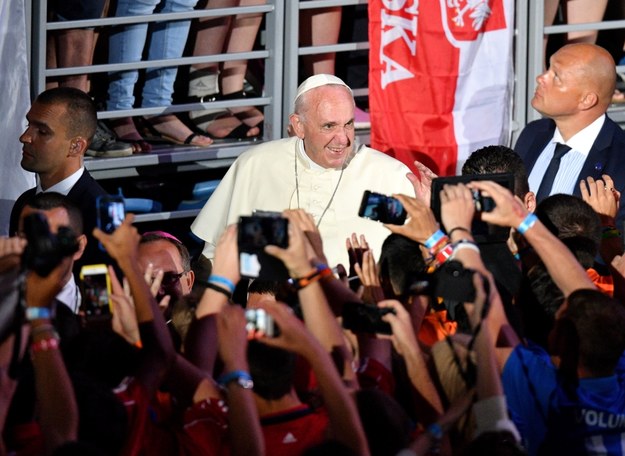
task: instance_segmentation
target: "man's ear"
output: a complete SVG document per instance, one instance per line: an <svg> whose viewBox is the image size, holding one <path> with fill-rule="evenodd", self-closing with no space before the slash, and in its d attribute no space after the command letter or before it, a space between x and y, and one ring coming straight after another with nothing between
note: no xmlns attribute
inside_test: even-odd
<svg viewBox="0 0 625 456"><path fill-rule="evenodd" d="M81 136L73 137L70 143L70 149L68 155L72 157L80 156L84 156L88 146L87 140Z"/></svg>
<svg viewBox="0 0 625 456"><path fill-rule="evenodd" d="M593 92L588 92L586 93L585 93L580 102L580 109L583 110L587 110L592 108L596 106L600 99L597 93Z"/></svg>
<svg viewBox="0 0 625 456"><path fill-rule="evenodd" d="M526 208L529 212L535 212L536 207L537 203L536 202L536 196L534 192L528 191L524 197L524 204Z"/></svg>
<svg viewBox="0 0 625 456"><path fill-rule="evenodd" d="M87 243L87 239L86 235L83 234L79 236L78 235L77 239L79 246L78 250L74 253L73 258L74 262L75 261L79 260L82 256L85 250Z"/></svg>
<svg viewBox="0 0 625 456"><path fill-rule="evenodd" d="M304 127L302 119L299 114L294 113L290 115L289 119L291 128L294 134L300 139L304 139Z"/></svg>
<svg viewBox="0 0 625 456"><path fill-rule="evenodd" d="M184 275L184 279L187 283L189 291L193 289L193 287L195 279L195 274L193 270L191 269Z"/></svg>

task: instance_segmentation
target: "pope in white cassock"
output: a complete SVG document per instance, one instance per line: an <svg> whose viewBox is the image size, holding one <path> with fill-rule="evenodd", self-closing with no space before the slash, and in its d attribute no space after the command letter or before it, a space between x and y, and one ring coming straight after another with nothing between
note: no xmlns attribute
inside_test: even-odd
<svg viewBox="0 0 625 456"><path fill-rule="evenodd" d="M314 217L322 237L324 250L331 268L340 263L347 267L349 263L345 240L353 233L364 234L375 255L379 255L382 243L390 232L381 223L359 217L358 213L364 190L369 190L388 195L399 193L414 196L414 188L406 176L410 171L408 167L394 158L365 146L356 147L354 125L354 100L352 91L342 80L332 75L321 74L310 77L299 86L290 123L294 137L267 142L251 148L237 158L191 226L193 233L205 241L203 255L212 260L216 244L227 225L238 222L240 215L251 215L254 210L281 212L286 209L304 209Z"/></svg>

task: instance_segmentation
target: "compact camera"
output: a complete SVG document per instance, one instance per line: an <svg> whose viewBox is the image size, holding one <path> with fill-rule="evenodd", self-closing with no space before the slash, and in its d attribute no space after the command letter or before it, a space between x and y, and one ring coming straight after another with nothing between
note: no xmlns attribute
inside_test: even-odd
<svg viewBox="0 0 625 456"><path fill-rule="evenodd" d="M342 324L343 328L348 329L355 333L380 334L384 334L388 335L392 334L392 329L390 324L382 319L383 316L390 313L395 313L392 308L383 308L356 302L344 302L342 312Z"/></svg>
<svg viewBox="0 0 625 456"><path fill-rule="evenodd" d="M36 272L39 276L44 277L48 276L55 267L59 265L64 258L73 255L79 248L79 244L76 236L72 230L68 227L59 227L57 234L51 233L49 227L46 217L42 213L35 212L25 217L23 221L23 230L28 243L24 251L22 259L23 266L27 269Z"/></svg>
<svg viewBox="0 0 625 456"><path fill-rule="evenodd" d="M456 307L465 302L473 302L476 296L476 292L473 280L474 270L466 268L459 261L453 260L449 260L434 272L429 274L424 273L416 278L409 287L409 293L417 295L426 295L431 297L435 301L441 298L451 320L455 320ZM483 283L487 296L489 291L489 283L484 279Z"/></svg>
<svg viewBox="0 0 625 456"><path fill-rule="evenodd" d="M496 206L494 200L490 197L483 196L479 190L472 190L472 194L476 212L491 212Z"/></svg>

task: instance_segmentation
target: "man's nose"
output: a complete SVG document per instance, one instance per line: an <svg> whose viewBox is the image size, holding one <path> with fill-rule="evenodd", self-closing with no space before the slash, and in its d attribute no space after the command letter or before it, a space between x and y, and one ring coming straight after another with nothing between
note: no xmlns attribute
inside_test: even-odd
<svg viewBox="0 0 625 456"><path fill-rule="evenodd" d="M545 81L544 80L546 76L547 72L543 72L536 77L536 81L537 83L543 85Z"/></svg>
<svg viewBox="0 0 625 456"><path fill-rule="evenodd" d="M348 126L344 126L340 127L340 125L337 129L336 134L337 139L339 140L341 144L347 144L351 141L350 137L350 133L354 130Z"/></svg>
<svg viewBox="0 0 625 456"><path fill-rule="evenodd" d="M29 132L29 128L28 128L20 135L19 140L22 143L27 143L31 141L31 136Z"/></svg>

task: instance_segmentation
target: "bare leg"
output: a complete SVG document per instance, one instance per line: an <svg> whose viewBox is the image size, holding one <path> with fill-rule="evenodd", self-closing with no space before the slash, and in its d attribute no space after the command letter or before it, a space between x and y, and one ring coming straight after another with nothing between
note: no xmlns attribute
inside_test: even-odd
<svg viewBox="0 0 625 456"><path fill-rule="evenodd" d="M302 46L315 46L336 44L338 40L341 22L341 15L342 11L341 7L336 7L332 8L328 8L309 10L303 10L300 15L301 19L300 35L300 39ZM305 74L303 79L310 76L323 73L328 74L335 74L335 53L324 53L304 57L304 68Z"/></svg>
<svg viewBox="0 0 625 456"><path fill-rule="evenodd" d="M233 22L230 36L228 40L227 53L247 52L251 51L262 20L262 15L258 14L250 15L238 15ZM220 79L222 94L229 95L239 92L243 90L244 80L247 69L247 60L239 60L235 61L224 62ZM261 130L256 126L264 120L262 112L255 108L238 107L229 110L250 128L247 136L257 136ZM240 0L240 6L264 5L267 2L264 0Z"/></svg>
<svg viewBox="0 0 625 456"><path fill-rule="evenodd" d="M56 32L48 32L46 44L46 68L50 69L57 68L56 45ZM50 80L49 77L46 81L46 89L58 87L58 81L54 80Z"/></svg>
<svg viewBox="0 0 625 456"><path fill-rule="evenodd" d="M544 26L548 26L553 25L558 8L560 0L544 0ZM546 56L548 39L548 35L544 35L543 42L543 57Z"/></svg>
<svg viewBox="0 0 625 456"><path fill-rule="evenodd" d="M224 52L231 25L233 21L233 16L202 19L197 25L193 55L198 56L219 54ZM241 122L226 110L207 109L190 112L189 117L197 127L215 138L224 138L241 126ZM202 98L220 93L218 78L220 64L217 62L192 65L190 71L188 96ZM221 8L238 6L238 0L209 0L205 8Z"/></svg>
<svg viewBox="0 0 625 456"><path fill-rule="evenodd" d="M566 2L567 12L567 20L569 24L574 24L592 22L598 22L602 20L607 6L607 0L569 0ZM570 32L567 38L569 43L595 43L598 35L598 31L588 31Z"/></svg>
<svg viewBox="0 0 625 456"><path fill-rule="evenodd" d="M227 17L207 18L198 22L193 55L195 56L212 55L222 53L230 27L232 16ZM209 0L205 8L223 8L237 6L237 0ZM216 73L218 70L218 63L204 63L192 65L193 69L205 69L212 70Z"/></svg>
<svg viewBox="0 0 625 456"><path fill-rule="evenodd" d="M61 31L57 37L57 58L59 67L84 66L91 65L95 40L94 30L84 29L69 30ZM74 87L82 90L85 92L89 92L89 83L87 75L72 75L64 78L59 85ZM60 52L61 48L65 51Z"/></svg>
<svg viewBox="0 0 625 456"><path fill-rule="evenodd" d="M67 30L62 30L51 34L47 44L47 68L61 68L91 65L95 40L95 35L93 30L83 29L71 29ZM58 85L77 88L85 92L89 92L89 83L87 75L72 75L60 78L57 82L48 83L46 87L53 87Z"/></svg>

